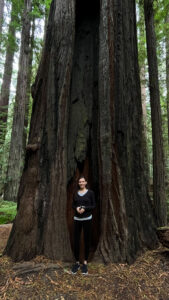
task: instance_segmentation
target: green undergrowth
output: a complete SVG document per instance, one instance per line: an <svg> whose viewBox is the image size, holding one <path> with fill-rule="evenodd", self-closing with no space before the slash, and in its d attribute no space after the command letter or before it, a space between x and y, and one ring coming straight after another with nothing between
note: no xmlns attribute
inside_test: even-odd
<svg viewBox="0 0 169 300"><path fill-rule="evenodd" d="M17 204L14 202L4 201L0 201L0 224L6 224L11 223L14 219L16 215L17 208Z"/></svg>

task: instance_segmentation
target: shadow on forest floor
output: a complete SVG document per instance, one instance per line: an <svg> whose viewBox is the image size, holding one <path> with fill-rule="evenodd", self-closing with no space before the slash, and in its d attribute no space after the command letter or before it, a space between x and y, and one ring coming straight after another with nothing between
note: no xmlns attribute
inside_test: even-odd
<svg viewBox="0 0 169 300"><path fill-rule="evenodd" d="M29 262L13 263L9 257L0 257L0 300L28 300L39 299L46 300L65 300L94 299L105 300L109 299L130 300L142 299L161 300L169 300L169 251L161 247L155 250L146 252L136 260L134 264L130 265L124 264L112 264L106 265L94 263L89 263L89 275L83 275L79 272L75 275L70 274L70 265L57 261L53 261L41 256L37 257Z"/></svg>
<svg viewBox="0 0 169 300"><path fill-rule="evenodd" d="M165 251L161 251L160 254L163 258L168 260L169 262L169 250L163 250Z"/></svg>

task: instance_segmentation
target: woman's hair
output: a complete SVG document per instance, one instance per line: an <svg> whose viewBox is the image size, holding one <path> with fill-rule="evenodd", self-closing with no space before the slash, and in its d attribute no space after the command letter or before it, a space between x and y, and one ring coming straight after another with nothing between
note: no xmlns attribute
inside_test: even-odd
<svg viewBox="0 0 169 300"><path fill-rule="evenodd" d="M78 179L78 181L81 179L85 179L85 181L87 181L85 176L81 175Z"/></svg>

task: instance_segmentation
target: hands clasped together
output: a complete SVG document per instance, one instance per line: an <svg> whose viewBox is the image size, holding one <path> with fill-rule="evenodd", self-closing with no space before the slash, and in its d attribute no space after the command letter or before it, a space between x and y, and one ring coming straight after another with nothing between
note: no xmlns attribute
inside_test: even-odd
<svg viewBox="0 0 169 300"><path fill-rule="evenodd" d="M81 214L86 210L82 207L77 207L76 209L79 214Z"/></svg>

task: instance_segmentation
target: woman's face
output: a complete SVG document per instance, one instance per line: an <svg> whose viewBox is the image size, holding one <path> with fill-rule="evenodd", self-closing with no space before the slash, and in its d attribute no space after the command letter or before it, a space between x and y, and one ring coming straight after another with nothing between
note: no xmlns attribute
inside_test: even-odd
<svg viewBox="0 0 169 300"><path fill-rule="evenodd" d="M87 182L84 178L80 178L78 182L80 189L82 189L86 187L87 183Z"/></svg>

